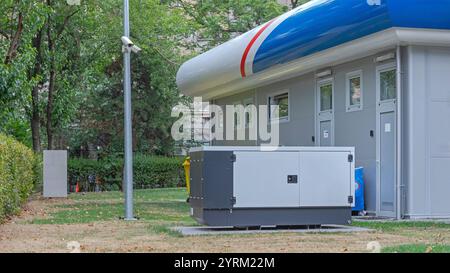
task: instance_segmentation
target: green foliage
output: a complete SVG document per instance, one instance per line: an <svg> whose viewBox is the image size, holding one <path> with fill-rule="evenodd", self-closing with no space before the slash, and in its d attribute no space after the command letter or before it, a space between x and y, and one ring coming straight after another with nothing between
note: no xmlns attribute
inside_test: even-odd
<svg viewBox="0 0 450 273"><path fill-rule="evenodd" d="M203 51L223 43L258 26L263 24L287 11L288 8L279 4L276 0L261 0L257 1L251 0L205 0L199 1L177 0L172 1L181 7L186 15L192 22L194 26L195 36L193 48L199 48Z"/></svg>
<svg viewBox="0 0 450 273"><path fill-rule="evenodd" d="M182 165L184 159L180 157L162 157L146 156L140 155L135 158L134 168L135 172L134 178L136 187L141 188L156 188L154 187L167 188L181 186L185 186L184 169Z"/></svg>
<svg viewBox="0 0 450 273"><path fill-rule="evenodd" d="M98 146L110 153L123 150L123 115L122 58L120 38L123 34L122 0L97 1L93 0L82 0L79 6L68 5L66 1L22 0L1 0L0 5L0 132L12 135L27 145L31 146L30 120L33 120L34 146L64 149L68 146L75 150L87 145ZM172 107L185 100L179 93L176 84L176 73L181 63L190 58L272 19L288 9L273 0L205 0L199 1L177 0L130 0L131 39L144 50L139 54L132 55L132 73L134 150L148 154L173 155L174 143L170 135L170 128L174 120L170 115ZM52 146L45 137L49 131L53 137ZM21 34L19 43L14 42L15 33ZM23 28L19 27L19 15L23 16ZM8 54L11 48L15 49L13 54Z"/></svg>
<svg viewBox="0 0 450 273"><path fill-rule="evenodd" d="M4 221L7 216L17 213L21 206L28 198L32 190L34 184L37 182L38 178L36 174L39 168L39 165L32 151L24 145L11 138L4 135L0 134L0 222Z"/></svg>
<svg viewBox="0 0 450 273"><path fill-rule="evenodd" d="M23 0L19 1L11 0L2 0L0 3L0 132L13 136L29 146L31 145L31 136L28 117L31 100L31 90L37 83L39 79L35 77L30 77L29 71L34 65L36 52L32 45L32 40L37 30L43 26L45 22L45 17L47 10L43 4L33 0ZM19 19L22 18L21 25Z"/></svg>
<svg viewBox="0 0 450 273"><path fill-rule="evenodd" d="M162 157L143 155L137 155L134 159L134 187L142 189L151 188L164 188L181 186L185 186L184 175L184 170L182 164L183 158L173 157ZM123 169L123 159L111 157L106 158L98 161L86 159L73 159L69 160L68 169L70 181L74 179L79 182L82 187L88 184L88 175L96 175L100 180L102 190L111 191L121 189L122 185Z"/></svg>

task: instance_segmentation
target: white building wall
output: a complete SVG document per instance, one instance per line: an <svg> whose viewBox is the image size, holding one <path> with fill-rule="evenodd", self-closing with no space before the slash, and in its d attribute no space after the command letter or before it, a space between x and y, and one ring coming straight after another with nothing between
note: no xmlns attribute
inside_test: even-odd
<svg viewBox="0 0 450 273"><path fill-rule="evenodd" d="M408 118L405 123L405 134L409 155L405 164L407 195L407 215L413 218L428 217L450 217L450 95L450 49L446 48L415 46L410 46L408 50L408 84L409 90L405 95L407 106Z"/></svg>
<svg viewBox="0 0 450 273"><path fill-rule="evenodd" d="M405 216L413 218L450 217L450 69L450 48L436 47L410 46L402 49L403 101L403 154L402 183L404 184L403 209ZM365 170L366 194L366 205L368 210L375 212L377 200L376 173L376 138L369 135L372 129L376 137L376 67L380 64L375 63L374 58L380 54L332 67L335 89L335 146L356 146L356 166L363 166ZM290 106L290 120L280 124L280 146L314 146L312 139L315 134L315 96L316 80L314 74L310 73L302 76L224 98L215 101L219 104L230 104L249 98L254 98L258 105L265 105L270 94L285 90L289 92ZM345 89L346 74L356 70L363 70L363 111L345 112ZM256 142L217 142L216 145L256 145Z"/></svg>

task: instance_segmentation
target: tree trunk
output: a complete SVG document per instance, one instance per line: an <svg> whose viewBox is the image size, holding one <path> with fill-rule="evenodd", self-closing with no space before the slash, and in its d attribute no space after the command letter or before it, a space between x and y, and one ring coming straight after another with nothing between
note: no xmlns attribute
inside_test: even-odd
<svg viewBox="0 0 450 273"><path fill-rule="evenodd" d="M40 152L41 148L40 131L40 123L39 102L39 84L38 84L32 88L32 109L31 124L32 138L33 150L36 152ZM42 39L42 28L33 40L33 46L36 50L36 56L34 68L31 74L31 78L41 74L42 53L41 49Z"/></svg>
<svg viewBox="0 0 450 273"><path fill-rule="evenodd" d="M306 1L301 1L301 3L299 3L299 0L291 0L291 8L293 9L295 8L304 2Z"/></svg>
<svg viewBox="0 0 450 273"><path fill-rule="evenodd" d="M4 63L9 64L15 57L17 53L22 35L23 29L23 14L20 12L18 15L18 21L16 31L14 36L13 36L8 50L6 56Z"/></svg>
<svg viewBox="0 0 450 273"><path fill-rule="evenodd" d="M47 132L48 150L52 150L53 148L53 132L52 119L54 92L54 87L56 74L55 69L54 60L51 60L50 71L49 83L48 96L47 109L46 113L47 119L46 130Z"/></svg>
<svg viewBox="0 0 450 273"><path fill-rule="evenodd" d="M46 127L47 134L48 150L53 150L53 123L52 125L53 107L54 93L56 73L55 60L54 56L55 52L55 48L54 41L51 34L52 30L52 24L49 15L47 25L47 36L48 48L50 56L49 79L48 97L46 113L47 120ZM49 7L52 5L50 0L46 0Z"/></svg>

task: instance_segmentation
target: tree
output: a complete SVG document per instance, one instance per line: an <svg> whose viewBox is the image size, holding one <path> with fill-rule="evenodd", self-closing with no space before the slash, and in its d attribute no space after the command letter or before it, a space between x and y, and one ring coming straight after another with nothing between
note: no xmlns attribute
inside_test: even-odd
<svg viewBox="0 0 450 273"><path fill-rule="evenodd" d="M39 80L38 75L30 75L30 71L34 65L34 60L37 54L33 44L33 38L38 30L42 28L45 22L46 9L39 1L25 0L5 0L0 2L0 57L3 59L0 62L0 131L14 136L23 142L30 144L28 120L31 90Z"/></svg>
<svg viewBox="0 0 450 273"><path fill-rule="evenodd" d="M122 0L97 1L93 0L82 0L79 5L68 5L67 1L47 0L1 0L0 5L0 113L0 131L9 133L32 145L36 152L46 145L48 149L88 146L100 146L110 152L122 151L123 139L123 120L122 59L120 38L122 34ZM135 150L148 153L171 154L174 144L169 133L173 120L170 116L171 108L179 102L189 100L180 95L175 82L176 73L180 65L187 59L249 30L283 13L288 8L278 4L276 0L205 0L201 1L181 0L131 0L131 39L143 49L140 55L133 55L133 121Z"/></svg>
<svg viewBox="0 0 450 273"><path fill-rule="evenodd" d="M179 0L173 0L175 5L182 8L187 18L193 22L194 28L191 39L193 43L190 48L198 49L201 52L223 43L256 27L278 16L287 10L287 7L281 5L275 0L262 0L258 1L250 0L205 0L201 1Z"/></svg>
<svg viewBox="0 0 450 273"><path fill-rule="evenodd" d="M293 9L310 1L311 0L290 0L291 4L291 8Z"/></svg>

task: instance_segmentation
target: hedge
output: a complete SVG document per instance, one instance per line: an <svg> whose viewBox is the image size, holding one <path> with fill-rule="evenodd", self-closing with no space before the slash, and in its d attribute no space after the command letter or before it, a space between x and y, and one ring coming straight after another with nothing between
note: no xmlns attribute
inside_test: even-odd
<svg viewBox="0 0 450 273"><path fill-rule="evenodd" d="M145 155L136 155L134 158L134 188L146 189L149 188L157 188L178 187L185 186L184 171L182 164L184 159L179 157L161 157ZM79 159L70 159L68 165L69 180L74 185L77 181L81 187L87 187L88 183L88 176L95 175L99 181L101 190L106 191L114 191L122 189L123 165L123 158L109 157L101 160Z"/></svg>
<svg viewBox="0 0 450 273"><path fill-rule="evenodd" d="M4 221L6 217L18 213L21 207L27 200L32 191L34 185L39 179L39 161L32 151L32 150L15 140L0 133L0 222Z"/></svg>

